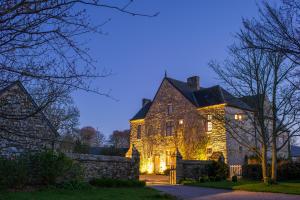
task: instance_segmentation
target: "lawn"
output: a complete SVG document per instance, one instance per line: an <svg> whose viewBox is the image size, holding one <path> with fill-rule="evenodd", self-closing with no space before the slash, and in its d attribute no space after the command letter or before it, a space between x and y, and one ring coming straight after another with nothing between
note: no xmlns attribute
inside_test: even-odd
<svg viewBox="0 0 300 200"><path fill-rule="evenodd" d="M234 183L230 181L210 182L206 182L202 183L198 182L188 182L183 184L188 185L204 187L221 188L223 189L242 190L248 191L265 192L283 193L290 194L296 194L300 195L300 181L290 182L280 182L277 184L270 185L266 185L263 183L258 181L242 180L237 181L239 182Z"/></svg>
<svg viewBox="0 0 300 200"><path fill-rule="evenodd" d="M32 192L0 192L0 199L3 200L54 200L52 199L59 200L112 200L110 199L117 200L158 200L156 199L163 200L167 200L176 199L170 196L162 194L157 191L153 189L147 188L102 188L98 189L94 188L93 189L89 189L78 191L69 190L51 189Z"/></svg>

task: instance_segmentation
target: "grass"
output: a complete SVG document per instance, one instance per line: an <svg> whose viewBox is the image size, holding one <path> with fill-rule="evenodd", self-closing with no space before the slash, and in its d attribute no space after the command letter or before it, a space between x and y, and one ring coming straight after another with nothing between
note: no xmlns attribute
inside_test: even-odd
<svg viewBox="0 0 300 200"><path fill-rule="evenodd" d="M0 192L0 199L3 200L54 200L52 199L59 200L112 200L110 199L119 200L159 200L174 200L175 198L169 195L159 193L159 192L153 189L147 188L91 188L93 189L79 190L72 190L54 189L50 189L32 192Z"/></svg>
<svg viewBox="0 0 300 200"><path fill-rule="evenodd" d="M278 184L268 185L258 181L244 180L239 180L239 181L235 183L230 181L210 182L206 182L202 183L198 182L188 182L183 184L187 185L203 187L220 188L224 189L239 190L251 191L260 192L284 193L289 194L296 194L300 195L300 181L286 182L279 182Z"/></svg>

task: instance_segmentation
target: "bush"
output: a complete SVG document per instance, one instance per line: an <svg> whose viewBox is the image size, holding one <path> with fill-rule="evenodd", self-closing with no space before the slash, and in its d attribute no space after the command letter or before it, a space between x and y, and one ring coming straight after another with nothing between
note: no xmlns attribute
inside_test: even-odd
<svg viewBox="0 0 300 200"><path fill-rule="evenodd" d="M217 182L222 180L222 176L221 178L218 174L215 178L216 183Z"/></svg>
<svg viewBox="0 0 300 200"><path fill-rule="evenodd" d="M228 176L228 170L229 172L228 165L221 161L213 161L211 165L209 165L208 170L208 176L210 177L214 177L218 176L221 180L225 180Z"/></svg>
<svg viewBox="0 0 300 200"><path fill-rule="evenodd" d="M299 180L300 178L300 163L290 162L282 162L282 163L278 165L278 180Z"/></svg>
<svg viewBox="0 0 300 200"><path fill-rule="evenodd" d="M144 181L134 180L129 180L111 179L92 179L89 183L94 186L101 187L143 187L145 186L145 182Z"/></svg>
<svg viewBox="0 0 300 200"><path fill-rule="evenodd" d="M1 158L0 161L0 188L4 189L11 188L21 188L25 186L27 182L28 172L28 168L24 159L16 159L12 160Z"/></svg>
<svg viewBox="0 0 300 200"><path fill-rule="evenodd" d="M236 175L232 176L232 182L234 182L234 183L238 181L238 179Z"/></svg>
<svg viewBox="0 0 300 200"><path fill-rule="evenodd" d="M242 166L242 174L243 178L245 178L255 180L261 180L262 178L262 169L260 164L246 164Z"/></svg>
<svg viewBox="0 0 300 200"><path fill-rule="evenodd" d="M73 180L75 181L64 182L66 183L61 184L57 184L56 187L61 189L72 190L85 190L92 189L92 187L89 183L80 181Z"/></svg>
<svg viewBox="0 0 300 200"><path fill-rule="evenodd" d="M81 167L63 154L50 151L47 151L34 154L28 154L16 157L15 159L10 159L0 158L0 186L3 188L21 188L28 184L33 186L40 185L48 186L46 185L53 185L57 183L62 183L72 181L78 181L82 179L82 171Z"/></svg>

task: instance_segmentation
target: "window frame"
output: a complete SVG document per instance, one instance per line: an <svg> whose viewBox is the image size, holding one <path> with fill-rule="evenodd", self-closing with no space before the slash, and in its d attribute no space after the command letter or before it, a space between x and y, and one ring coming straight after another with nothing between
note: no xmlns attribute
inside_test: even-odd
<svg viewBox="0 0 300 200"><path fill-rule="evenodd" d="M167 121L166 124L165 132L165 136L169 137L167 136L173 136L174 134L174 125L173 121Z"/></svg>
<svg viewBox="0 0 300 200"><path fill-rule="evenodd" d="M138 125L137 128L137 139L141 139L142 131L142 125Z"/></svg>

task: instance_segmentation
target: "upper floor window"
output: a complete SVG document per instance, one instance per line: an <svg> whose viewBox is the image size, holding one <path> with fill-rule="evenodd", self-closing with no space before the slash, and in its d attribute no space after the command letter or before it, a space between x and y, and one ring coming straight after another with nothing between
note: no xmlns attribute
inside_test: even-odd
<svg viewBox="0 0 300 200"><path fill-rule="evenodd" d="M137 130L137 139L141 139L141 130L142 126L140 125L138 125Z"/></svg>
<svg viewBox="0 0 300 200"><path fill-rule="evenodd" d="M167 111L168 116L169 115L172 114L173 110L173 108L172 104L168 104Z"/></svg>
<svg viewBox="0 0 300 200"><path fill-rule="evenodd" d="M211 132L213 127L212 122L212 115L208 114L210 115L207 115L207 127L206 128L207 132Z"/></svg>
<svg viewBox="0 0 300 200"><path fill-rule="evenodd" d="M239 148L239 152L242 153L243 152L243 148L240 144Z"/></svg>
<svg viewBox="0 0 300 200"><path fill-rule="evenodd" d="M243 115L241 114L235 114L234 117L235 120L242 121L243 119Z"/></svg>
<svg viewBox="0 0 300 200"><path fill-rule="evenodd" d="M207 115L207 120L210 121L212 120L212 115L210 114Z"/></svg>
<svg viewBox="0 0 300 200"><path fill-rule="evenodd" d="M166 136L172 136L174 131L174 129L173 122L171 121L167 122L166 123Z"/></svg>

